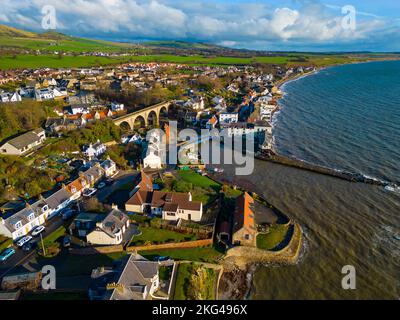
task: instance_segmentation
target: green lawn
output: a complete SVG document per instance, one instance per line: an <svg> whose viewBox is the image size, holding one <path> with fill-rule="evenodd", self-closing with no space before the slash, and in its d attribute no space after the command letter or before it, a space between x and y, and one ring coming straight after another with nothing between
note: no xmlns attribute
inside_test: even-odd
<svg viewBox="0 0 400 320"><path fill-rule="evenodd" d="M283 240L284 240L289 228L289 226L282 224L273 224L269 229L268 233L264 234L260 233L257 236L257 247L260 249L271 250L278 246Z"/></svg>
<svg viewBox="0 0 400 320"><path fill-rule="evenodd" d="M188 263L184 263L179 265L177 275L173 300L215 300L215 295L216 273L214 269L208 268L203 267Z"/></svg>
<svg viewBox="0 0 400 320"><path fill-rule="evenodd" d="M157 244L178 242L195 240L198 238L194 235L184 234L169 230L150 227L140 227L141 235L135 236L131 239L130 246L146 245L146 243L151 244Z"/></svg>
<svg viewBox="0 0 400 320"><path fill-rule="evenodd" d="M64 226L60 226L60 227L44 238L43 239L44 244L51 244L55 242L65 235L66 233L66 229Z"/></svg>
<svg viewBox="0 0 400 320"><path fill-rule="evenodd" d="M214 247L210 246L211 247L184 248L176 249L152 250L148 251L140 251L139 254L152 261L156 256L167 256L175 260L182 260L204 262L213 263L217 263L219 259L223 256L223 253Z"/></svg>
<svg viewBox="0 0 400 320"><path fill-rule="evenodd" d="M218 183L205 176L203 176L191 170L179 170L178 173L179 178L186 182L191 183L194 185L192 186L197 186L201 188L211 188L215 190L215 191L219 191L221 189L221 185Z"/></svg>

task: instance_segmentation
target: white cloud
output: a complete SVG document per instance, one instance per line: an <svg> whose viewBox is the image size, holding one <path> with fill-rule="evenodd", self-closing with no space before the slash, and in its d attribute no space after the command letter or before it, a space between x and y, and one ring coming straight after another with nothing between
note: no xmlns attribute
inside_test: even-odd
<svg viewBox="0 0 400 320"><path fill-rule="evenodd" d="M2 10L0 21L20 27L40 29L41 9L43 5L52 5L56 8L59 30L66 33L84 35L96 35L129 39L146 38L169 38L190 39L230 44L235 47L241 43L263 43L267 42L320 44L325 43L344 43L372 38L376 39L378 35L393 33L393 25L388 29L388 21L380 17L370 14L359 20L355 30L346 30L341 27L342 16L335 8L322 5L315 1L304 1L294 8L282 7L272 7L266 4L232 4L192 1L164 0L72 0L68 1L54 0L0 0Z"/></svg>

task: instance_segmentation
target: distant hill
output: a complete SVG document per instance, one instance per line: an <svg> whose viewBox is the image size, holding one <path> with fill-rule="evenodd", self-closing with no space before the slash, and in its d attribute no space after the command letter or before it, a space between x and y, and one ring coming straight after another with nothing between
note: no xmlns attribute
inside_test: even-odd
<svg viewBox="0 0 400 320"><path fill-rule="evenodd" d="M20 37L33 38L37 37L37 34L32 32L22 30L12 27L0 24L0 36L5 37Z"/></svg>
<svg viewBox="0 0 400 320"><path fill-rule="evenodd" d="M0 48L16 49L37 50L53 52L55 51L76 52L111 51L125 51L135 49L135 44L120 43L107 41L86 39L82 38L65 35L65 34L53 31L48 31L41 33L27 31L4 25L0 25Z"/></svg>

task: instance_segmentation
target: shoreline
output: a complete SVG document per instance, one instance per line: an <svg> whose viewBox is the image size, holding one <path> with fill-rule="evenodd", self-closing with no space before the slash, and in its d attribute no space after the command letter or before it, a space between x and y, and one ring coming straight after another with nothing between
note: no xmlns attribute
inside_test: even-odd
<svg viewBox="0 0 400 320"><path fill-rule="evenodd" d="M311 163L299 158L285 156L279 153L276 147L275 140L274 131L272 134L272 149L263 151L255 157L262 161L268 161L295 168L334 177L352 182L358 182L385 187L399 188L399 182L387 181L374 177L366 176L360 173L354 172L322 166L315 163ZM281 80L277 86L281 92L276 100L276 108L272 111L271 122L271 126L273 131L276 127L277 120L276 115L284 106L278 102L283 98L285 93L283 87L287 84L319 73L319 72L330 68L348 65L373 63L376 62L400 61L400 59L396 59L380 59L336 64L328 66L320 67L306 73L298 74Z"/></svg>

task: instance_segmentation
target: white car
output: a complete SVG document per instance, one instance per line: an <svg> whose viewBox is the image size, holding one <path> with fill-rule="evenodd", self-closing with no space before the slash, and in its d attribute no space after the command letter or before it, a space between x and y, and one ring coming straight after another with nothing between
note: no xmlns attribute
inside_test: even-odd
<svg viewBox="0 0 400 320"><path fill-rule="evenodd" d="M25 244L32 240L32 237L30 236L26 236L17 241L17 245L18 247L22 247Z"/></svg>
<svg viewBox="0 0 400 320"><path fill-rule="evenodd" d="M41 226L36 227L32 232L31 231L32 236L36 236L43 232L45 229L45 227L41 225Z"/></svg>
<svg viewBox="0 0 400 320"><path fill-rule="evenodd" d="M95 188L90 188L88 189L83 192L83 196L87 197L91 197L93 195L97 192L97 189Z"/></svg>

